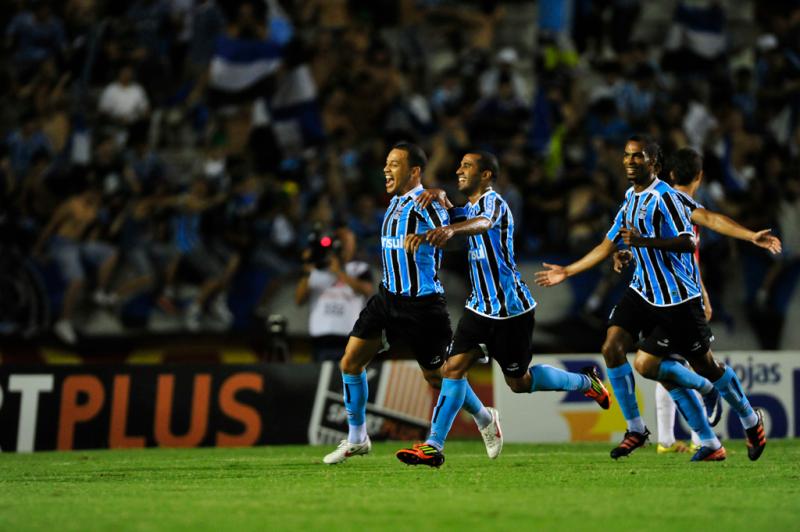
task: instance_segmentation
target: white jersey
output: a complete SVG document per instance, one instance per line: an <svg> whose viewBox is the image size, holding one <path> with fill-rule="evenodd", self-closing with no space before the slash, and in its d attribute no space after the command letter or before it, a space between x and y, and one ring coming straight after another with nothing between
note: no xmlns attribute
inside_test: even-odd
<svg viewBox="0 0 800 532"><path fill-rule="evenodd" d="M309 278L310 302L309 333L311 337L330 335L344 336L348 335L366 303L366 296L356 293L349 285L338 279L337 275L328 270L313 269ZM344 271L348 276L356 278L365 278L371 270L366 262L352 261L345 264Z"/></svg>

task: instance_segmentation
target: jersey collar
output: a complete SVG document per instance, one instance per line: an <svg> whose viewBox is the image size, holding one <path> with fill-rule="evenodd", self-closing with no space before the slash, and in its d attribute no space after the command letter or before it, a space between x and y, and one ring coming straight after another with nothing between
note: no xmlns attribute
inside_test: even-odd
<svg viewBox="0 0 800 532"><path fill-rule="evenodd" d="M420 184L403 195L401 196L395 196L400 199L408 197L413 197L417 195L422 192L423 188L424 187Z"/></svg>
<svg viewBox="0 0 800 532"><path fill-rule="evenodd" d="M473 206L479 203L482 198L491 192L493 192L493 188L492 187L488 187L486 191L473 203L468 201L469 205Z"/></svg>

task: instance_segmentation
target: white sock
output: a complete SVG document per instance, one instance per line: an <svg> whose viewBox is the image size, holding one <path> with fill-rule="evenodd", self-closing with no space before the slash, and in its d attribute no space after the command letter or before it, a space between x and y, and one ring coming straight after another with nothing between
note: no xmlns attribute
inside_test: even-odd
<svg viewBox="0 0 800 532"><path fill-rule="evenodd" d="M628 431L640 433L644 433L646 427L641 416L636 416L638 417L625 421L627 421Z"/></svg>
<svg viewBox="0 0 800 532"><path fill-rule="evenodd" d="M476 423L479 429L483 429L487 427L491 423L493 419L491 414L485 406L482 406L480 410L475 414L473 416Z"/></svg>
<svg viewBox="0 0 800 532"><path fill-rule="evenodd" d="M722 447L721 443L717 437L712 438L714 439L705 440L701 440L700 442L701 446L708 447L709 447L714 450L716 450Z"/></svg>
<svg viewBox="0 0 800 532"><path fill-rule="evenodd" d="M349 443L364 443L367 438L366 424L362 424L360 425L349 425L348 440Z"/></svg>
<svg viewBox="0 0 800 532"><path fill-rule="evenodd" d="M745 430L754 427L758 422L758 415L753 410L750 415L744 417L740 417L741 422Z"/></svg>
<svg viewBox="0 0 800 532"><path fill-rule="evenodd" d="M657 420L658 442L665 447L670 447L675 443L674 428L676 408L674 401L667 390L661 383L656 383L655 396Z"/></svg>

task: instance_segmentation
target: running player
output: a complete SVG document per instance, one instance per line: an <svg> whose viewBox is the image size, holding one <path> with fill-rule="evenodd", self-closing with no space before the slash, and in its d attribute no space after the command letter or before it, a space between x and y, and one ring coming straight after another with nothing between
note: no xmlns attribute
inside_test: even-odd
<svg viewBox="0 0 800 532"><path fill-rule="evenodd" d="M679 192L679 198L692 214L691 219L695 224L701 222L708 227L715 227L718 232L760 245L774 254L781 253L781 243L779 239L769 234L769 230L754 232L745 228L726 216L708 211L694 200L694 196L703 179L703 157L692 148L681 148L671 158L669 175L673 188ZM658 440L657 453L662 454L672 452L685 452L690 449L677 440L674 435L674 424L676 404L664 387L659 383L656 388L655 399L658 429ZM705 317L708 322L712 317L712 308L708 295L699 272L699 228L694 224L693 229L697 245L694 257L698 268L698 279L700 283ZM693 445L698 443L696 432L692 432ZM623 253L618 251L615 255L615 269L617 269L618 254ZM625 261L624 256L618 266L622 266ZM716 425L715 420L710 420L711 426Z"/></svg>
<svg viewBox="0 0 800 532"><path fill-rule="evenodd" d="M452 332L442 286L437 275L441 260L441 251L428 244L419 245L412 251L405 251L404 246L407 237L449 224L448 212L437 203L422 208L415 200L423 191L421 179L427 159L422 149L413 144L402 142L395 145L388 154L384 170L386 191L393 196L386 212L382 226L382 279L378 293L367 302L352 330L340 366L343 379L344 399L349 425L348 437L322 460L327 464L341 463L351 456L368 454L372 448L365 422L368 389L366 367L380 349L384 332L388 343L407 343L413 352L426 380L435 388L441 387L441 371ZM464 408L474 416L491 457L496 456L502 447L502 439L495 421L497 417L496 411L483 405L468 384L465 390Z"/></svg>
<svg viewBox="0 0 800 532"><path fill-rule="evenodd" d="M595 266L614 252L617 245L623 243L630 247L636 261L636 271L629 289L612 312L606 339L602 351L608 367L610 380L629 427L621 444L610 452L613 459L625 456L646 443L649 433L640 417L635 396L633 374L625 355L641 332L650 332L637 353L636 368L645 377L658 380L674 391L672 395L692 428L701 435L703 445L692 460L724 460L725 451L709 427L695 394L688 391L693 388L711 398L716 389L739 415L746 430L751 460L758 459L766 443L761 414L752 410L733 370L715 362L709 349L711 335L699 301L700 289L692 256L695 246L688 213L674 190L655 176L660 164L660 149L651 139L635 135L627 141L623 161L627 177L632 184L609 232L603 242L582 258L566 267L545 264L547 270L536 273L537 285L548 286L558 284L567 278ZM678 362L661 358L676 351L688 359L697 373L693 373Z"/></svg>
<svg viewBox="0 0 800 532"><path fill-rule="evenodd" d="M477 151L465 154L457 172L459 190L470 199L465 208L466 220L410 237L407 242L408 249L415 250L426 242L440 248L457 235L469 236L469 262L472 291L458 325L449 356L444 366L442 387L432 418L430 435L425 442L396 452L398 459L409 465L423 464L437 468L444 463L443 449L447 435L469 389L466 377L469 368L486 353L499 363L508 386L516 393L531 393L536 391L577 390L594 399L605 409L609 409L609 395L592 367L584 368L581 373L572 373L547 365L535 365L530 368L535 301L516 268L513 247L514 219L505 201L491 186L498 174L497 157L487 152ZM417 199L424 205L434 199L452 208L443 191L428 191ZM499 421L496 417L495 422L499 433Z"/></svg>

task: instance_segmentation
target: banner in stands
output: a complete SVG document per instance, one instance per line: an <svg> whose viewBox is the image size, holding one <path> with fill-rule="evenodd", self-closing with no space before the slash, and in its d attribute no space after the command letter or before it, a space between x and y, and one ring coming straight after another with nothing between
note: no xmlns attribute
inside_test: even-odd
<svg viewBox="0 0 800 532"><path fill-rule="evenodd" d="M607 411L599 408L594 401L585 397L579 392L541 392L533 394L515 394L503 384L502 374L495 363L493 371L495 404L502 414L504 435L507 442L551 442L592 441L619 442L626 429L625 421L612 393L612 407ZM800 351L779 352L717 352L714 357L724 361L735 370L753 406L761 407L766 412L765 421L768 436L773 438L800 437ZM582 367L593 364L598 367L606 385L611 392L602 355L558 355L554 356L534 356L535 364L548 364L571 371L579 371ZM644 422L652 432L651 441L656 441L655 382L636 375L636 394ZM724 403L722 419L714 430L724 439L744 438L744 434L738 417ZM674 433L678 439L689 439L689 430L678 414Z"/></svg>
<svg viewBox="0 0 800 532"><path fill-rule="evenodd" d="M7 452L109 448L227 446L304 443L326 443L337 441L347 434L347 421L341 397L342 387L340 374L333 363L318 364L106 366L0 366L0 450ZM397 438L419 439L425 436L432 406L432 392L414 362L398 361L372 365L369 370L370 390L367 418L369 434L375 439Z"/></svg>

